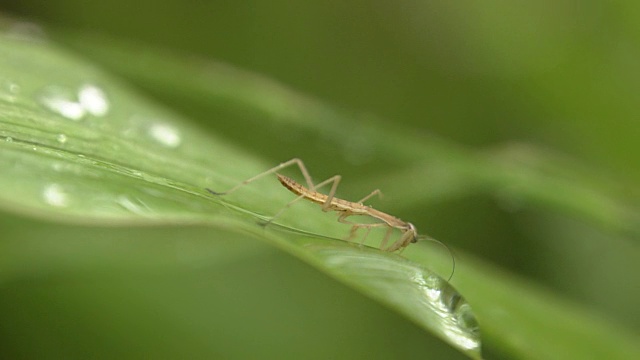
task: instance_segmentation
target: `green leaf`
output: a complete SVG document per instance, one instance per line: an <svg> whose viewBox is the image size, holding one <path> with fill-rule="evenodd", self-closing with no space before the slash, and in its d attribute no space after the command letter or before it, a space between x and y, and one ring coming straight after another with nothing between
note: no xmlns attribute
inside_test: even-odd
<svg viewBox="0 0 640 360"><path fill-rule="evenodd" d="M312 204L302 204L265 229L256 225L292 199L276 182L265 179L223 198L209 195L204 188L223 190L274 165L216 134L215 129L205 129L177 112L149 100L124 82L48 43L13 39L6 36L0 39L0 69L4 75L0 106L0 166L0 205L7 211L89 226L122 225L203 225L250 235L285 251L388 306L471 357L480 357L477 323L491 346L519 358L584 358L594 354L625 355L640 353L633 335L535 287L461 254L454 280L469 303L453 288L428 268L447 276L451 262L448 253L422 244L412 245L401 256L375 250L375 233L366 248L340 240L349 229ZM436 138L426 138L373 121L360 121L319 102L304 97L269 80L219 64L196 61L150 51L130 59L135 48L109 41L62 36L110 69L142 87L186 106L220 107L260 114L266 119L259 129L317 141L328 146L327 157L335 161L317 161L320 173L345 169L348 162L374 157L394 171L371 171L350 185L345 181L346 192L381 187L393 196L393 203L408 207L441 197L456 197L477 189L497 193L513 202L530 202L581 216L621 234L638 234L637 212L612 186L602 187L605 181L573 168L569 171L562 160L527 147L513 147L478 156ZM2 261L2 275L6 278L19 273L19 264ZM551 170L535 166L540 159L551 158ZM412 183L421 178L419 190ZM247 130L250 120L239 127Z"/></svg>
<svg viewBox="0 0 640 360"><path fill-rule="evenodd" d="M9 91L2 105L2 171L0 200L7 210L36 214L78 223L111 224L207 224L249 232L308 261L329 274L396 308L445 341L474 357L478 357L480 347L476 323L467 304L448 283L418 264L411 263L398 256L312 234L338 236L345 229L313 208L297 214L303 219L295 225L313 225L314 234L297 231L275 232L275 224L265 231L255 224L260 216L252 211L265 204L285 204L288 198L287 191L261 192L250 189L236 205L206 193L205 188L219 189L228 186L225 177L242 178L259 171L258 163L215 136L200 131L185 120L148 102L108 76L57 50L52 46L38 42L18 41L4 38L0 50L3 55L0 66L13 76L6 80Z"/></svg>

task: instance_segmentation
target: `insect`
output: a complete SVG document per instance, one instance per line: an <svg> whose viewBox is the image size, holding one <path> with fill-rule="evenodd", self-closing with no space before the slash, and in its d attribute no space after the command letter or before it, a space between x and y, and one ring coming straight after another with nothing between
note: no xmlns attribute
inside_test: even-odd
<svg viewBox="0 0 640 360"><path fill-rule="evenodd" d="M297 196L294 200L285 205L279 212L275 214L269 222L278 217L282 212L301 199L305 199L321 205L323 211L335 211L339 213L338 222L352 225L348 240L354 239L359 228L367 229L362 241L363 243L372 228L386 227L387 231L380 245L381 250L392 252L406 247L410 244L427 237L418 235L416 227L412 223L406 222L398 218L363 204L367 200L376 195L381 196L381 191L377 189L358 201L353 202L334 197L337 187L341 179L341 175L336 175L324 181L314 185L308 171L301 159L294 158L244 181L224 192L218 192L208 189L206 190L215 195L227 195L248 184L263 177L293 165L297 165L306 181L307 187L284 175L276 174L278 179L282 185ZM368 216L382 222L372 223L361 223L353 222L346 220L351 216ZM399 230L402 234L398 240L387 246L394 229ZM328 195L316 191L320 188L332 184Z"/></svg>

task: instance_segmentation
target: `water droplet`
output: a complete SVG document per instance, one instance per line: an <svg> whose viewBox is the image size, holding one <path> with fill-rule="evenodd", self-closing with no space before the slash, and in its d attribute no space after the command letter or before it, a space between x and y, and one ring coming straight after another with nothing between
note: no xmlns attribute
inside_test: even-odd
<svg viewBox="0 0 640 360"><path fill-rule="evenodd" d="M58 142L63 144L67 142L68 139L66 135L64 134L59 134L56 138Z"/></svg>
<svg viewBox="0 0 640 360"><path fill-rule="evenodd" d="M50 87L45 90L39 98L40 103L50 110L68 119L76 121L80 120L86 116L86 109L81 104L74 100L72 95L66 90L56 87Z"/></svg>
<svg viewBox="0 0 640 360"><path fill-rule="evenodd" d="M463 297L445 280L417 264L412 263L375 251L360 249L352 251L341 246L321 245L314 238L309 238L308 248L313 256L318 258L330 271L340 275L348 274L348 280L366 288L368 292L391 304L449 343L475 357L480 356L480 334L479 327L471 308ZM300 244L301 238L296 236L296 244Z"/></svg>
<svg viewBox="0 0 640 360"><path fill-rule="evenodd" d="M172 126L167 124L157 123L152 125L149 129L149 133L151 137L165 146L173 148L178 147L182 141L181 136L178 130Z"/></svg>
<svg viewBox="0 0 640 360"><path fill-rule="evenodd" d="M425 295L434 311L440 315L443 321L443 332L448 338L461 347L470 350L479 349L480 344L479 327L471 308L461 295L445 280L434 274L426 275L421 272L416 272L413 277L417 284L421 286Z"/></svg>
<svg viewBox="0 0 640 360"><path fill-rule="evenodd" d="M52 86L45 89L39 97L39 102L48 109L69 119L77 121L83 119L88 114L95 116L104 116L108 113L110 106L104 91L95 85L85 84L79 88L77 92L61 87Z"/></svg>
<svg viewBox="0 0 640 360"><path fill-rule="evenodd" d="M11 137L6 137L5 140L7 142L13 142L13 138Z"/></svg>
<svg viewBox="0 0 640 360"><path fill-rule="evenodd" d="M65 166L62 164L64 163L56 162L52 164L53 171L60 172L65 169Z"/></svg>
<svg viewBox="0 0 640 360"><path fill-rule="evenodd" d="M13 83L9 83L8 87L9 91L10 92L14 94L18 94L19 93L21 88L20 87L18 84Z"/></svg>
<svg viewBox="0 0 640 360"><path fill-rule="evenodd" d="M107 114L109 110L109 102L104 91L100 88L94 85L88 84L84 84L78 92L78 96L79 102L84 109L89 113L95 116L103 116Z"/></svg>
<svg viewBox="0 0 640 360"><path fill-rule="evenodd" d="M45 202L50 205L57 207L64 207L68 205L68 196L66 192L63 187L56 183L46 186L43 192L43 197Z"/></svg>
<svg viewBox="0 0 640 360"><path fill-rule="evenodd" d="M18 84L8 80L3 80L0 89L0 99L4 99L10 102L13 102L17 100L17 96L20 92L21 88Z"/></svg>

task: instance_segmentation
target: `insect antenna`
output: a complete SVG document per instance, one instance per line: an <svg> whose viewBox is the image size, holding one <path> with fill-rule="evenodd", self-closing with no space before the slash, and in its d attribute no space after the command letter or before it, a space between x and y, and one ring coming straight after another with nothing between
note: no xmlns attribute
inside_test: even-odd
<svg viewBox="0 0 640 360"><path fill-rule="evenodd" d="M427 241L436 243L446 248L450 255L452 262L452 268L451 273L447 280L448 283L452 278L455 272L456 264L455 257L451 248L442 242L438 240L427 235L419 235L417 238L418 241Z"/></svg>

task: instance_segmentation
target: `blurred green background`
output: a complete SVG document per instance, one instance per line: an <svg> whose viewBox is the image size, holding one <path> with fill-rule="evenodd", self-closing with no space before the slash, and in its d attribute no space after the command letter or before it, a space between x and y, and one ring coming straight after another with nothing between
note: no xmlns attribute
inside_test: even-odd
<svg viewBox="0 0 640 360"><path fill-rule="evenodd" d="M365 120L381 122L427 135L435 135L479 154L521 143L555 153L606 183L637 210L640 178L640 65L640 4L636 1L594 2L562 1L513 2L335 1L130 1L90 2L77 0L21 1L4 4L1 11L26 18L56 30L51 40L66 44L65 34L101 34L179 53L218 60L271 78ZM309 350L320 359L343 354L345 358L417 358L419 354L443 358L461 357L381 306L328 279L286 255L253 243L242 245L242 236L230 235L240 246L237 264L225 269L207 267L206 255L195 255L199 267L171 260L179 239L203 239L207 229L136 230L78 227L48 223L7 214L2 219L3 237L23 240L36 249L66 240L73 249L88 237L109 243L110 255L123 261L76 265L68 269L53 260L39 272L26 271L15 281L3 284L0 315L14 328L0 327L11 354L43 355L28 347L35 339L48 342L50 351L81 357L90 353L141 357L147 344L160 344L154 357L177 357L185 352L205 358L275 357L299 358L297 351ZM565 214L507 202L479 191L468 196L425 205L419 209L403 209L399 217L410 219L420 212L431 235L462 251L468 252L524 277L633 331L640 329L637 233L619 233ZM134 78L129 81L146 93L273 164L294 157L303 157L317 178L343 173L346 193L357 197L362 190L349 188L349 180L364 174L388 173L402 166L382 157L349 162L335 159L331 144L315 141L312 134L302 134L302 139L281 141L282 133L261 124L255 115L229 110L211 117L210 110ZM167 264L136 265L131 254L148 248L130 249L126 239L154 239L166 252ZM218 310L193 320L180 317L181 306L206 309L205 298ZM255 300L242 303L256 286L273 287L272 298L261 299L257 312ZM78 328L90 328L94 321L101 334L85 334L81 350L73 338ZM127 295L126 306L101 301L101 291ZM59 306L59 318L51 318L37 311L44 304ZM203 334L200 322L215 323L220 315L225 327ZM61 263L75 256L100 259L100 254L81 252L60 254ZM177 323L156 323L155 312L173 313ZM131 317L123 309L136 314L129 333L120 325ZM257 353L243 348L242 341L257 340ZM208 288L209 283L220 283L224 291ZM353 124L344 123L345 134L355 130ZM274 332L273 339L251 335ZM50 257L37 253L34 264ZM128 344L136 351L113 350ZM248 317L246 328L236 321ZM88 49L85 56L100 62ZM354 132L354 141L365 135ZM76 42L72 49L83 54ZM104 313L97 318L86 314Z"/></svg>

